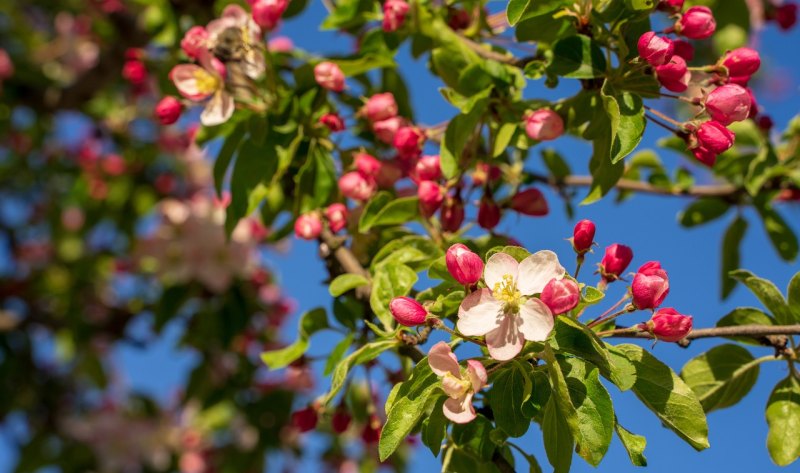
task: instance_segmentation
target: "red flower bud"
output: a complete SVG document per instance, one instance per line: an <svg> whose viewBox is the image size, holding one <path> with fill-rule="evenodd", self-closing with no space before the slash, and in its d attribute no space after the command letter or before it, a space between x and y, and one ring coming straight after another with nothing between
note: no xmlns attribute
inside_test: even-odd
<svg viewBox="0 0 800 473"><path fill-rule="evenodd" d="M550 309L554 315L563 314L576 307L580 300L580 289L577 283L570 279L564 278L562 279L553 279L549 281L542 291L540 298Z"/></svg>
<svg viewBox="0 0 800 473"><path fill-rule="evenodd" d="M419 128L411 126L406 126L397 130L393 139L393 145L402 159L410 159L418 157L421 153L423 142L424 144L425 136Z"/></svg>
<svg viewBox="0 0 800 473"><path fill-rule="evenodd" d="M256 24L265 32L274 29L280 21L281 17L288 6L288 0L258 0L252 4L252 17Z"/></svg>
<svg viewBox="0 0 800 473"><path fill-rule="evenodd" d="M302 433L307 432L314 429L317 425L318 417L316 410L310 406L303 409L296 411L291 414L291 424Z"/></svg>
<svg viewBox="0 0 800 473"><path fill-rule="evenodd" d="M419 183L417 195L418 194L421 211L424 216L428 217L437 211L442 204L444 199L444 191L440 185L433 181L423 181Z"/></svg>
<svg viewBox="0 0 800 473"><path fill-rule="evenodd" d="M797 23L798 9L798 5L793 2L789 2L775 8L775 20L778 24L781 30L786 31L792 28Z"/></svg>
<svg viewBox="0 0 800 473"><path fill-rule="evenodd" d="M348 412L346 411L344 407L340 407L340 408L336 410L332 417L331 423L333 431L338 434L345 432L349 426L352 419Z"/></svg>
<svg viewBox="0 0 800 473"><path fill-rule="evenodd" d="M716 24L713 14L709 8L704 6L695 6L688 9L675 24L675 29L677 33L691 39L705 39L711 36L715 32Z"/></svg>
<svg viewBox="0 0 800 473"><path fill-rule="evenodd" d="M478 163L472 174L472 181L475 186L480 186L487 182L493 182L500 178L501 172L500 168L486 163Z"/></svg>
<svg viewBox="0 0 800 473"><path fill-rule="evenodd" d="M178 99L172 96L166 96L159 101L155 108L155 114L162 125L169 125L175 123L180 117L182 110L182 104Z"/></svg>
<svg viewBox="0 0 800 473"><path fill-rule="evenodd" d="M356 169L365 176L377 177L381 170L382 164L380 160L366 153L357 153L354 157L354 164Z"/></svg>
<svg viewBox="0 0 800 473"><path fill-rule="evenodd" d="M344 82L345 78L343 72L337 64L329 61L325 61L318 64L314 67L314 73L316 82L322 87L335 92L342 92L344 89Z"/></svg>
<svg viewBox="0 0 800 473"><path fill-rule="evenodd" d="M477 220L480 226L485 229L490 230L497 226L502 216L500 207L496 203L491 197L484 197L480 202Z"/></svg>
<svg viewBox="0 0 800 473"><path fill-rule="evenodd" d="M403 296L404 297L396 297L390 302L389 307L391 313L395 320L402 325L407 326L414 326L422 324L425 322L428 312L421 304L412 298Z"/></svg>
<svg viewBox="0 0 800 473"><path fill-rule="evenodd" d="M650 332L659 340L670 342L676 342L686 337L692 331L692 317L687 315L682 315L672 308L663 308L655 312L652 317L642 328Z"/></svg>
<svg viewBox="0 0 800 473"><path fill-rule="evenodd" d="M387 144L393 144L394 137L398 130L404 126L406 122L402 117L393 117L373 123L372 128L373 132L379 140Z"/></svg>
<svg viewBox="0 0 800 473"><path fill-rule="evenodd" d="M601 274L606 281L613 281L619 278L621 274L627 267L630 263L633 257L633 253L630 247L619 244L614 244L607 247L603 258L600 263L600 270Z"/></svg>
<svg viewBox="0 0 800 473"><path fill-rule="evenodd" d="M712 120L702 123L694 135L696 138L696 146L691 150L698 160L710 167L714 165L717 156L727 150L734 144L735 134L723 125Z"/></svg>
<svg viewBox="0 0 800 473"><path fill-rule="evenodd" d="M450 197L446 197L441 209L441 213L440 217L442 229L446 232L454 233L460 229L465 217L465 211L463 202L459 196Z"/></svg>
<svg viewBox="0 0 800 473"><path fill-rule="evenodd" d="M717 121L723 125L728 125L731 123L744 120L748 117L752 103L751 102L750 96L745 88L736 84L727 84L719 87L709 93L705 100L705 107L712 119Z"/></svg>
<svg viewBox="0 0 800 473"><path fill-rule="evenodd" d="M145 64L139 60L129 60L124 63L122 73L122 77L133 85L138 86L143 85L147 78L147 70Z"/></svg>
<svg viewBox="0 0 800 473"><path fill-rule="evenodd" d="M307 240L312 240L317 238L320 234L322 230L322 223L319 217L314 214L306 214L299 216L295 222L294 229L296 237Z"/></svg>
<svg viewBox="0 0 800 473"><path fill-rule="evenodd" d="M660 0L660 1L657 7L659 10L677 13L681 11L684 5L684 0Z"/></svg>
<svg viewBox="0 0 800 473"><path fill-rule="evenodd" d="M336 233L343 229L347 226L348 209L343 203L333 203L327 207L324 213L329 225L330 229L333 233Z"/></svg>
<svg viewBox="0 0 800 473"><path fill-rule="evenodd" d="M759 53L751 48L741 47L728 52L721 58L721 64L727 68L729 77L732 82L739 84L746 84L754 73L759 69L761 62Z"/></svg>
<svg viewBox="0 0 800 473"><path fill-rule="evenodd" d="M526 123L525 130L529 138L540 141L547 141L556 139L564 133L564 123L561 117L554 111L547 109L540 109L528 114L525 119Z"/></svg>
<svg viewBox="0 0 800 473"><path fill-rule="evenodd" d="M456 31L465 30L470 26L472 20L470 14L466 10L460 9L451 9L448 13L447 23L450 28Z"/></svg>
<svg viewBox="0 0 800 473"><path fill-rule="evenodd" d="M339 132L345 130L345 125L341 117L336 113L326 113L320 117L319 122L325 126L330 129L331 132Z"/></svg>
<svg viewBox="0 0 800 473"><path fill-rule="evenodd" d="M445 259L447 268L450 274L461 284L465 286L475 284L482 277L484 266L483 260L475 253L470 250L466 245L458 243L453 245L447 250Z"/></svg>
<svg viewBox="0 0 800 473"><path fill-rule="evenodd" d="M673 41L666 37L661 37L652 31L648 31L640 36L637 45L639 56L641 57L651 65L656 66L666 63L673 56L674 50Z"/></svg>
<svg viewBox="0 0 800 473"><path fill-rule="evenodd" d="M201 26L194 26L187 31L180 43L181 47L187 56L192 59L198 59L204 52L208 51L208 43L209 35L205 28Z"/></svg>
<svg viewBox="0 0 800 473"><path fill-rule="evenodd" d="M691 74L688 69L686 62L682 57L675 55L665 64L655 67L656 76L661 85L667 89L674 92L685 92L691 79Z"/></svg>
<svg viewBox="0 0 800 473"><path fill-rule="evenodd" d="M433 155L429 156L423 156L417 163L414 170L416 179L420 181L435 181L442 177L442 174L440 164L440 159L439 155Z"/></svg>
<svg viewBox="0 0 800 473"><path fill-rule="evenodd" d="M277 36L270 40L269 41L267 47L268 50L273 53L282 53L287 54L292 52L294 48L294 44L291 39L285 36Z"/></svg>
<svg viewBox="0 0 800 473"><path fill-rule="evenodd" d="M756 120L757 125L763 132L767 133L771 130L774 125L774 123L770 116L761 114Z"/></svg>
<svg viewBox="0 0 800 473"><path fill-rule="evenodd" d="M14 73L14 66L12 61L9 55L5 49L0 48L0 81L10 78Z"/></svg>
<svg viewBox="0 0 800 473"><path fill-rule="evenodd" d="M585 219L578 222L574 227L572 243L574 250L579 254L587 253L591 248L594 238L596 230L595 224L592 221Z"/></svg>
<svg viewBox="0 0 800 473"><path fill-rule="evenodd" d="M394 97L392 93L389 92L372 95L367 101L363 109L363 113L370 122L376 122L388 119L397 116L398 112L398 108Z"/></svg>
<svg viewBox="0 0 800 473"><path fill-rule="evenodd" d="M380 438L382 426L382 423L378 417L373 414L365 425L362 431L361 436L362 441L366 444L373 444L377 442Z"/></svg>
<svg viewBox="0 0 800 473"><path fill-rule="evenodd" d="M660 305L669 293L669 282L667 273L663 270L658 262L652 261L641 266L634 277L631 289L634 306L639 309L654 309Z"/></svg>
<svg viewBox="0 0 800 473"><path fill-rule="evenodd" d="M127 167L126 162L124 158L117 154L108 154L102 162L102 166L103 170L107 175L112 176L117 176L122 175L125 171Z"/></svg>
<svg viewBox="0 0 800 473"><path fill-rule="evenodd" d="M383 17L382 27L385 32L393 32L402 27L409 9L409 5L403 0L386 0L383 6L384 18Z"/></svg>
<svg viewBox="0 0 800 473"><path fill-rule="evenodd" d="M689 42L677 39L672 41L674 48L674 55L682 57L686 61L691 61L694 57L695 50L693 46Z"/></svg>
<svg viewBox="0 0 800 473"><path fill-rule="evenodd" d="M359 172L350 172L343 175L338 181L338 185L340 190L344 196L355 200L364 201L368 200L376 192L376 186L373 178L365 176Z"/></svg>
<svg viewBox="0 0 800 473"><path fill-rule="evenodd" d="M548 214L549 210L547 202L543 194L537 188L531 188L517 193L512 197L510 206L514 210L524 215L531 216L544 216Z"/></svg>

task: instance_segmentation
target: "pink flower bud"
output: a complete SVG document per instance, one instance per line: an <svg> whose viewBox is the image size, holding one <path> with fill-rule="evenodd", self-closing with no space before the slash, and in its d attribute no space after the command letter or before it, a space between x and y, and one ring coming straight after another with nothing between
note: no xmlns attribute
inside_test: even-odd
<svg viewBox="0 0 800 473"><path fill-rule="evenodd" d="M517 193L511 198L510 207L514 210L524 215L531 216L544 216L548 214L549 210L547 202L543 194L537 188L530 188Z"/></svg>
<svg viewBox="0 0 800 473"><path fill-rule="evenodd" d="M143 85L147 78L147 70L145 64L139 60L129 60L124 63L122 73L122 77L133 85L138 86Z"/></svg>
<svg viewBox="0 0 800 473"><path fill-rule="evenodd" d="M651 65L656 66L666 63L673 56L674 50L673 41L666 37L660 37L652 30L641 35L638 41L637 46L639 56Z"/></svg>
<svg viewBox="0 0 800 473"><path fill-rule="evenodd" d="M563 314L576 307L580 300L580 288L576 282L567 278L561 279L551 279L542 290L540 298L550 309L554 315Z"/></svg>
<svg viewBox="0 0 800 473"><path fill-rule="evenodd" d="M475 168L472 174L472 181L475 186L481 186L487 182L493 182L500 178L501 174L501 169L496 166L490 165L486 163L478 163Z"/></svg>
<svg viewBox="0 0 800 473"><path fill-rule="evenodd" d="M390 302L389 309L395 320L402 325L407 326L414 326L422 324L425 322L428 312L419 302L409 297L396 297Z"/></svg>
<svg viewBox="0 0 800 473"><path fill-rule="evenodd" d="M761 114L756 120L757 125L764 133L769 133L774 125L774 123L770 116Z"/></svg>
<svg viewBox="0 0 800 473"><path fill-rule="evenodd" d="M351 417L344 407L340 407L340 408L336 410L332 417L331 423L333 431L338 434L345 432L349 426L351 422Z"/></svg>
<svg viewBox="0 0 800 473"><path fill-rule="evenodd" d="M577 223L574 228L572 241L574 250L579 254L587 253L591 248L594 238L596 230L595 224L591 221L585 218Z"/></svg>
<svg viewBox="0 0 800 473"><path fill-rule="evenodd" d="M627 267L630 263L633 257L633 253L630 247L619 244L614 244L607 247L603 258L600 263L600 270L601 274L606 281L613 281L619 278L621 274Z"/></svg>
<svg viewBox="0 0 800 473"><path fill-rule="evenodd" d="M705 104L706 109L712 119L717 121L724 125L743 120L747 118L751 107L751 101L750 96L745 88L736 84L726 84L715 89L706 97Z"/></svg>
<svg viewBox="0 0 800 473"><path fill-rule="evenodd" d="M491 197L484 196L480 202L477 219L479 225L484 229L491 230L499 224L502 216L501 209Z"/></svg>
<svg viewBox="0 0 800 473"><path fill-rule="evenodd" d="M459 196L450 197L446 197L441 209L441 213L440 217L442 229L446 232L450 232L453 233L458 231L463 223L465 216L464 204Z"/></svg>
<svg viewBox="0 0 800 473"><path fill-rule="evenodd" d="M539 109L527 115L525 130L529 138L540 141L547 141L556 139L564 133L564 123L561 117L554 111L547 109Z"/></svg>
<svg viewBox="0 0 800 473"><path fill-rule="evenodd" d="M750 99L751 106L750 111L747 118L753 118L757 116L759 112L759 107L752 89L748 87L746 87L747 92Z"/></svg>
<svg viewBox="0 0 800 473"><path fill-rule="evenodd" d="M317 426L318 416L316 410L310 406L303 409L296 411L291 414L291 422L294 427L302 433L313 430Z"/></svg>
<svg viewBox="0 0 800 473"><path fill-rule="evenodd" d="M686 62L682 57L675 55L667 63L655 67L656 76L661 85L667 89L674 92L685 92L691 79L691 74L688 69Z"/></svg>
<svg viewBox="0 0 800 473"><path fill-rule="evenodd" d="M292 40L288 37L284 36L277 36L270 40L269 40L267 48L270 52L275 53L291 53L294 48L294 44Z"/></svg>
<svg viewBox="0 0 800 473"><path fill-rule="evenodd" d="M356 169L363 175L373 177L377 177L381 170L382 164L378 159L366 153L357 153L354 157L354 164Z"/></svg>
<svg viewBox="0 0 800 473"><path fill-rule="evenodd" d="M103 170L107 175L112 176L117 176L121 175L126 171L127 167L125 159L121 156L117 154L108 154L102 162L102 166Z"/></svg>
<svg viewBox="0 0 800 473"><path fill-rule="evenodd" d="M252 17L256 24L264 31L269 31L275 28L280 21L281 17L288 6L288 0L258 0L252 4Z"/></svg>
<svg viewBox="0 0 800 473"><path fill-rule="evenodd" d="M345 78L343 72L337 64L329 61L325 61L318 64L314 67L314 73L316 82L322 87L335 92L342 92L344 89L344 82Z"/></svg>
<svg viewBox="0 0 800 473"><path fill-rule="evenodd" d="M384 17L382 24L383 30L386 32L394 32L403 26L409 7L405 0L386 0L383 6Z"/></svg>
<svg viewBox="0 0 800 473"><path fill-rule="evenodd" d="M439 184L433 181L422 181L419 184L417 193L422 214L427 217L433 215L439 208L442 204L444 199L444 190Z"/></svg>
<svg viewBox="0 0 800 473"><path fill-rule="evenodd" d="M345 130L345 125L341 117L336 113L326 113L320 117L319 122L325 126L330 129L331 132L339 132Z"/></svg>
<svg viewBox="0 0 800 473"><path fill-rule="evenodd" d="M686 337L692 331L692 317L678 313L674 308L663 308L655 312L652 317L642 328L650 332L659 340L670 342L676 342Z"/></svg>
<svg viewBox="0 0 800 473"><path fill-rule="evenodd" d="M680 56L686 61L691 61L694 57L695 50L693 46L689 42L679 39L677 39L672 41L674 48L674 55Z"/></svg>
<svg viewBox="0 0 800 473"><path fill-rule="evenodd" d="M375 182L372 178L365 176L358 172L350 172L343 175L338 181L338 185L340 190L344 196L355 200L364 201L368 200L375 193L376 189Z"/></svg>
<svg viewBox="0 0 800 473"><path fill-rule="evenodd" d="M202 54L208 50L208 43L209 35L205 28L201 26L194 26L187 31L180 43L181 47L186 55L192 59L198 59Z"/></svg>
<svg viewBox="0 0 800 473"><path fill-rule="evenodd" d="M717 156L733 146L736 134L718 122L712 120L702 123L694 135L696 139L696 146L691 150L698 160L709 167L714 166Z"/></svg>
<svg viewBox="0 0 800 473"><path fill-rule="evenodd" d="M65 229L72 231L77 231L81 229L85 222L85 214L81 208L74 206L69 206L64 209L61 214L61 222Z"/></svg>
<svg viewBox="0 0 800 473"><path fill-rule="evenodd" d="M652 261L641 266L634 277L631 289L634 306L639 309L654 309L661 304L669 292L669 282L667 273L663 270L658 262Z"/></svg>
<svg viewBox="0 0 800 473"><path fill-rule="evenodd" d="M675 24L675 29L677 33L691 39L705 39L711 36L715 32L716 24L713 14L709 8L704 6L695 6L688 9Z"/></svg>
<svg viewBox="0 0 800 473"><path fill-rule="evenodd" d="M676 13L681 11L684 5L684 0L660 0L657 9L669 12L674 12Z"/></svg>
<svg viewBox="0 0 800 473"><path fill-rule="evenodd" d="M793 2L788 2L775 8L774 17L781 30L786 31L790 30L797 22L798 10L798 5Z"/></svg>
<svg viewBox="0 0 800 473"><path fill-rule="evenodd" d="M466 245L458 243L451 246L446 253L446 265L449 272L459 283L466 286L474 284L478 282L483 275L484 264L480 256L470 250Z"/></svg>
<svg viewBox="0 0 800 473"><path fill-rule="evenodd" d="M393 117L380 121L374 122L372 126L373 131L379 140L387 144L392 144L397 131L406 124L405 120L401 117Z"/></svg>
<svg viewBox="0 0 800 473"><path fill-rule="evenodd" d="M412 159L418 157L421 153L425 137L421 130L419 128L412 126L406 126L398 129L393 139L393 145L402 159Z"/></svg>
<svg viewBox="0 0 800 473"><path fill-rule="evenodd" d="M372 415L365 425L361 433L361 438L364 443L368 445L373 444L379 441L382 427L382 423L380 419L376 416Z"/></svg>
<svg viewBox="0 0 800 473"><path fill-rule="evenodd" d="M330 229L333 233L336 233L343 229L347 226L348 210L344 204L340 203L333 203L327 207L324 213L329 225Z"/></svg>
<svg viewBox="0 0 800 473"><path fill-rule="evenodd" d="M440 164L440 159L439 155L434 155L430 156L423 156L417 163L414 170L416 179L420 181L435 181L442 177L442 174Z"/></svg>
<svg viewBox="0 0 800 473"><path fill-rule="evenodd" d="M388 119L397 116L398 112L398 108L394 97L392 93L389 92L372 95L367 101L363 109L363 113L370 122L376 122Z"/></svg>
<svg viewBox="0 0 800 473"><path fill-rule="evenodd" d="M174 123L179 119L182 112L182 104L178 99L172 96L166 96L158 102L155 108L155 114L162 125L169 125Z"/></svg>
<svg viewBox="0 0 800 473"><path fill-rule="evenodd" d="M449 27L454 30L458 31L467 29L470 25L472 21L470 14L468 11L461 9L450 9L448 15L447 22Z"/></svg>
<svg viewBox="0 0 800 473"><path fill-rule="evenodd" d="M317 238L320 234L322 230L322 223L319 217L315 214L305 214L300 216L295 220L294 231L296 237L307 240L312 240Z"/></svg>
<svg viewBox="0 0 800 473"><path fill-rule="evenodd" d="M759 69L761 62L759 53L751 48L743 47L726 53L721 59L720 64L727 68L729 80L734 83L742 85L746 85L752 75Z"/></svg>
<svg viewBox="0 0 800 473"><path fill-rule="evenodd" d="M5 49L0 48L0 81L10 78L14 73L14 66L12 61L9 55Z"/></svg>
<svg viewBox="0 0 800 473"><path fill-rule="evenodd" d="M392 188L398 180L403 177L403 170L397 160L392 160L381 162L381 167L377 177L376 178L378 185L383 188Z"/></svg>

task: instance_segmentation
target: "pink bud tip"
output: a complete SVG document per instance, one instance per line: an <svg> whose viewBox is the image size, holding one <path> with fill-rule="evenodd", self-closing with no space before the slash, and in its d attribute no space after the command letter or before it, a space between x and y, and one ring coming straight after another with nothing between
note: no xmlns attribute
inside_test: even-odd
<svg viewBox="0 0 800 473"><path fill-rule="evenodd" d="M573 233L573 248L577 253L582 254L590 250L593 243L596 230L595 224L591 221L586 219L580 221L575 225Z"/></svg>
<svg viewBox="0 0 800 473"><path fill-rule="evenodd" d="M673 56L674 50L673 41L666 37L660 37L652 30L641 35L637 44L637 48L639 55L652 66L656 66L664 64Z"/></svg>
<svg viewBox="0 0 800 473"><path fill-rule="evenodd" d="M580 300L580 289L577 283L570 279L564 278L562 279L553 279L544 287L540 296L541 300L548 306L554 315L563 314L576 307Z"/></svg>
<svg viewBox="0 0 800 473"><path fill-rule="evenodd" d="M661 267L659 262L651 261L641 266L634 277L631 290L634 306L639 309L654 309L662 304L669 291L669 281L667 273Z"/></svg>
<svg viewBox="0 0 800 473"><path fill-rule="evenodd" d="M519 192L512 197L510 207L514 210L524 215L531 216L544 216L548 214L549 210L547 202L543 194L537 189L531 188L526 190Z"/></svg>
<svg viewBox="0 0 800 473"><path fill-rule="evenodd" d="M621 274L625 270L632 260L633 256L632 250L627 246L619 244L614 244L607 247L600 264L601 268L600 270L604 279L609 282L618 279Z"/></svg>
<svg viewBox="0 0 800 473"><path fill-rule="evenodd" d="M314 73L316 82L323 88L336 92L342 92L344 89L344 82L345 78L343 72L337 64L329 61L325 61L318 64L314 67Z"/></svg>
<svg viewBox="0 0 800 473"><path fill-rule="evenodd" d="M303 409L296 411L291 414L291 424L302 433L313 430L317 426L318 416L316 410L310 406Z"/></svg>
<svg viewBox="0 0 800 473"><path fill-rule="evenodd" d="M716 28L716 22L712 12L708 7L702 6L695 6L688 9L675 24L675 29L677 33L691 39L705 39L710 37L714 32Z"/></svg>
<svg viewBox="0 0 800 473"><path fill-rule="evenodd" d="M646 325L647 329L659 340L670 342L676 342L686 337L692 331L692 317L678 313L674 308L662 308L655 313Z"/></svg>
<svg viewBox="0 0 800 473"><path fill-rule="evenodd" d="M162 125L169 125L175 123L179 118L182 112L182 104L178 99L172 96L166 96L159 101L155 108L155 114Z"/></svg>
<svg viewBox="0 0 800 473"><path fill-rule="evenodd" d="M482 275L484 267L483 260L475 253L470 250L466 245L458 243L453 245L447 250L445 258L448 271L461 285L471 285L477 283L480 279Z"/></svg>
<svg viewBox="0 0 800 473"><path fill-rule="evenodd" d="M322 223L319 217L315 214L306 214L299 216L295 222L294 229L296 237L307 240L312 240L317 238L320 234L322 230Z"/></svg>
<svg viewBox="0 0 800 473"><path fill-rule="evenodd" d="M561 117L554 111L547 109L540 109L529 114L525 119L526 123L525 130L529 138L540 141L546 141L553 140L561 136L564 131L564 123Z"/></svg>
<svg viewBox="0 0 800 473"><path fill-rule="evenodd" d="M396 321L402 325L407 326L414 326L422 324L425 322L428 312L421 304L412 298L403 296L392 299L389 305L390 311Z"/></svg>

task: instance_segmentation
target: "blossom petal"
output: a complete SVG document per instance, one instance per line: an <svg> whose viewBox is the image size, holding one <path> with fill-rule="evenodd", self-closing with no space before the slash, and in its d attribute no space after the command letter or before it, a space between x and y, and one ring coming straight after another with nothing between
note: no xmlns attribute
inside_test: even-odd
<svg viewBox="0 0 800 473"><path fill-rule="evenodd" d="M486 334L486 342L489 353L492 358L501 361L509 360L516 356L521 351L524 344L524 339L518 328L521 319L515 314L506 314L501 318L501 322L499 327Z"/></svg>
<svg viewBox="0 0 800 473"><path fill-rule="evenodd" d="M464 393L468 391L467 387L462 379L457 378L449 373L446 373L442 380L442 388L445 393L452 399L457 399L464 395Z"/></svg>
<svg viewBox="0 0 800 473"><path fill-rule="evenodd" d="M519 317L520 321L519 330L527 341L544 341L549 335L554 327L554 317L548 306L538 299L532 298L520 307L519 312Z"/></svg>
<svg viewBox="0 0 800 473"><path fill-rule="evenodd" d="M477 360L467 360L467 375L470 380L474 394L482 389L487 383L488 379L488 375L485 368L481 362Z"/></svg>
<svg viewBox="0 0 800 473"><path fill-rule="evenodd" d="M234 101L231 95L223 91L218 91L207 104L200 117L201 123L206 126L211 126L218 125L227 121L232 116L234 109Z"/></svg>
<svg viewBox="0 0 800 473"><path fill-rule="evenodd" d="M511 275L513 279L517 279L518 270L519 264L515 258L505 253L494 253L487 261L484 271L484 280L489 290L494 289L495 285L502 282L504 275Z"/></svg>
<svg viewBox="0 0 800 473"><path fill-rule="evenodd" d="M456 356L452 351L449 345L446 342L442 341L434 345L428 352L428 362L433 372L439 376L443 376L448 373L452 374L453 376L460 377L460 368Z"/></svg>
<svg viewBox="0 0 800 473"><path fill-rule="evenodd" d="M201 67L195 64L182 64L174 67L169 74L170 79L171 79L181 95L191 100L197 101L205 99L212 94L200 90L197 77L210 74Z"/></svg>
<svg viewBox="0 0 800 473"><path fill-rule="evenodd" d="M446 417L453 422L461 424L467 423L476 418L476 413L472 403L473 394L468 391L462 398L454 399L447 399L443 406L443 410Z"/></svg>
<svg viewBox="0 0 800 473"><path fill-rule="evenodd" d="M499 326L499 320L503 315L503 304L499 301L495 299L489 289L483 288L468 295L462 302L459 308L457 327L462 334L470 336L483 335L493 330Z"/></svg>
<svg viewBox="0 0 800 473"><path fill-rule="evenodd" d="M541 293L547 283L553 279L562 279L566 272L565 268L559 264L557 255L553 252L548 250L543 250L535 253L524 259L519 265L519 273L517 283L518 290L524 295L532 295L537 293Z"/></svg>

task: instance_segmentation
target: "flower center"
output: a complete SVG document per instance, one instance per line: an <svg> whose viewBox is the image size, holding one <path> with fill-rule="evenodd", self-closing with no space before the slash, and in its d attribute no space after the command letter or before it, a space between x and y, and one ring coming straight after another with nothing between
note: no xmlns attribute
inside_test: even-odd
<svg viewBox="0 0 800 473"><path fill-rule="evenodd" d="M209 95L216 91L219 87L219 79L213 75L206 71L202 69L197 69L194 74L194 78L196 82L198 90L201 94L207 94Z"/></svg>
<svg viewBox="0 0 800 473"><path fill-rule="evenodd" d="M502 277L502 281L495 284L492 290L492 294L494 298L505 303L509 307L514 308L518 306L522 296L517 287L515 278L511 275L507 274Z"/></svg>
<svg viewBox="0 0 800 473"><path fill-rule="evenodd" d="M443 376L442 383L445 391L448 396L454 399L457 399L461 397L471 389L471 384L469 380L461 378L459 378L448 372Z"/></svg>

